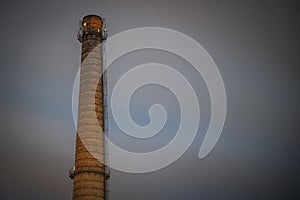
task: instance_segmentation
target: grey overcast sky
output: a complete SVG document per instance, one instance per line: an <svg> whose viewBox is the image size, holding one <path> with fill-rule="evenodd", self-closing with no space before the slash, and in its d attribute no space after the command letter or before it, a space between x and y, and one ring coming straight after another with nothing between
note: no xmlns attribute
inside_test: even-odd
<svg viewBox="0 0 300 200"><path fill-rule="evenodd" d="M75 133L71 106L73 82L80 63L80 44L77 40L78 22L85 15L96 14L106 18L110 36L129 29L149 26L170 28L186 34L198 41L207 50L218 66L223 77L228 99L228 111L224 129L219 141L211 153L204 160L199 160L197 156L209 119L209 99L206 87L201 77L195 76L191 66L183 60L170 53L151 50L134 52L122 57L114 63L108 74L111 86L127 70L138 64L152 62L165 63L181 71L191 82L200 100L201 113L203 117L198 134L193 144L181 158L167 168L147 174L129 174L112 170L111 179L111 200L125 199L136 200L177 200L181 199L196 200L218 200L230 199L234 200L299 199L299 171L300 167L299 142L299 55L300 50L299 27L299 7L296 1L217 0L203 1L153 0L149 1L135 0L78 0L50 1L34 0L18 1L12 0L1 3L0 91L1 124L0 157L0 199L7 200L64 200L72 198L72 182L68 177L68 169L74 165ZM147 113L149 106L155 103L162 103L170 114L165 128L158 138L154 138L148 143L144 141L128 140L117 128L112 118L110 118L110 127L112 139L129 150L140 151L152 150L160 147L172 138L172 133L178 128L179 116L178 103L168 90L155 86L146 86L135 93L130 104L133 117L137 123L146 125L149 121Z"/></svg>

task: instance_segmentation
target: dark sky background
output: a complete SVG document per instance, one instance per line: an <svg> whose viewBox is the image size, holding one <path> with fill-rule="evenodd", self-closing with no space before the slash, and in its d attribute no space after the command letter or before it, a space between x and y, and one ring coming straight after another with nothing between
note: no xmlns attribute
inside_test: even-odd
<svg viewBox="0 0 300 200"><path fill-rule="evenodd" d="M222 135L212 152L204 160L199 160L197 155L206 129L209 117L209 100L205 85L200 77L193 77L191 67L173 55L149 50L134 53L119 59L111 69L111 85L116 80L118 74L141 62L162 61L175 67L186 66L182 73L193 79L192 84L201 100L200 106L204 114L200 125L199 134L190 148L180 159L167 168L147 174L129 174L112 170L111 179L111 200L125 199L136 200L177 200L181 199L198 200L241 199L245 200L262 199L299 199L300 182L299 127L299 54L300 50L299 7L296 1L220 1L186 1L170 0L166 1L116 0L84 0L46 1L36 0L16 1L1 2L0 91L1 126L0 155L0 199L7 200L64 200L72 198L72 182L68 177L68 171L74 162L75 138L75 129L72 117L72 92L73 82L80 63L80 44L76 38L79 19L88 14L97 14L106 18L110 36L132 28L151 26L169 28L185 33L202 44L214 60L222 74L227 93L228 107L227 117ZM169 102L166 106L167 111L175 113L180 109L169 105L177 105L173 96L163 89L149 86L137 91L131 103L133 117L139 124L147 124L147 110L151 104L158 102L164 103ZM178 126L176 115L167 121L166 134L174 131ZM157 144L154 139L152 145L140 145L136 142L137 151L144 151L143 147L151 149ZM110 118L112 133L117 141L118 130ZM147 90L154 90L159 92L150 99ZM118 142L126 147L126 138ZM165 142L165 135L161 141Z"/></svg>

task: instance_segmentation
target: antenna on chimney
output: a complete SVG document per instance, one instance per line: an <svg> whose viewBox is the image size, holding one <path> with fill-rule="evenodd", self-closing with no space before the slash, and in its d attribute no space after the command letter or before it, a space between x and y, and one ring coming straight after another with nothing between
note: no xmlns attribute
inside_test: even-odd
<svg viewBox="0 0 300 200"><path fill-rule="evenodd" d="M102 18L103 23L102 34L102 39L105 40L107 39L107 33L106 20L105 18Z"/></svg>

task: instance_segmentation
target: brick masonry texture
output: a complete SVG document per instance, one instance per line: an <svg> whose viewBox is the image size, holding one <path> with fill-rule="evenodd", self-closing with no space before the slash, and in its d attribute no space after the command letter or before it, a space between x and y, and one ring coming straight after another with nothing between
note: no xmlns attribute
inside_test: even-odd
<svg viewBox="0 0 300 200"><path fill-rule="evenodd" d="M102 72L103 68L102 63L102 50L101 43L102 41L101 34L97 34L93 31L89 32L87 31L83 34L82 41L81 67L80 78L80 90L78 110L78 119L76 143L75 164L75 173L73 187L73 200L105 200L105 179L104 148L104 138L103 127L104 123L103 94L103 89ZM84 18L83 23L87 22L91 31L101 29L102 22L101 19L94 16L89 16Z"/></svg>

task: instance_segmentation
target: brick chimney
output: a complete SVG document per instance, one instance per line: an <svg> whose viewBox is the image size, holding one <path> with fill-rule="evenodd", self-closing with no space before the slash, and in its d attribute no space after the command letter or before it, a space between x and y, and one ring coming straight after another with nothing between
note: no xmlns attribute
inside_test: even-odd
<svg viewBox="0 0 300 200"><path fill-rule="evenodd" d="M102 74L103 72L102 45L105 35L103 31L103 21L101 17L94 15L89 15L84 17L82 21L80 21L80 29L78 35L78 39L82 44L80 82L79 102L78 109L78 119L76 139L75 167L70 176L74 179L73 188L73 200L106 200L105 189L106 180L108 176L105 171L105 167L104 128L104 110L103 81Z"/></svg>

